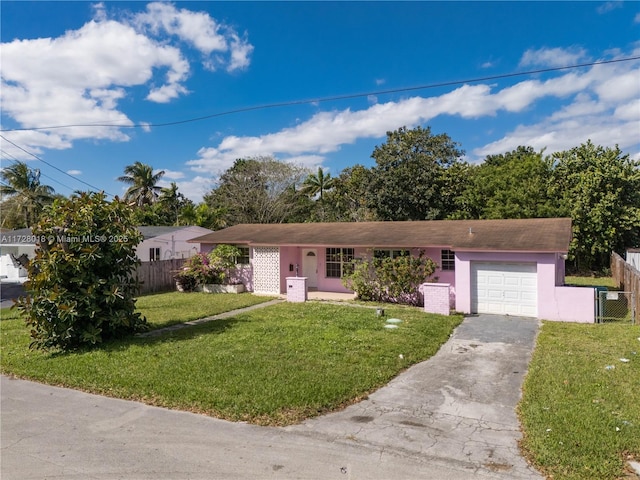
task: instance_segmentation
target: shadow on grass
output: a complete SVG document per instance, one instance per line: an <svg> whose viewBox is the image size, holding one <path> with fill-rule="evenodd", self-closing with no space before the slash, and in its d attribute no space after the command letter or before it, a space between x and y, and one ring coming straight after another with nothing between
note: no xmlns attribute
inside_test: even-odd
<svg viewBox="0 0 640 480"><path fill-rule="evenodd" d="M191 325L178 329L160 333L154 333L152 336L142 337L134 335L123 338L115 339L99 344L92 346L86 346L76 349L68 351L53 351L49 353L50 358L55 358L87 353L100 350L107 353L124 351L133 346L151 346L159 344L184 341L189 340L204 335L219 335L224 333L231 329L234 325L248 320L240 319L233 317L223 319L215 320L197 325Z"/></svg>

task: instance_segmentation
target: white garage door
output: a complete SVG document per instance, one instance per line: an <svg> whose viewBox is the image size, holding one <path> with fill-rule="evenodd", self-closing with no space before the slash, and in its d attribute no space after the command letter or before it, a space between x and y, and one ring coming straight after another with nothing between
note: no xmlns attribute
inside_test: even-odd
<svg viewBox="0 0 640 480"><path fill-rule="evenodd" d="M472 262L471 269L471 287L472 303L471 308L473 313L486 313L515 315L537 317L537 268L535 263L480 263Z"/></svg>

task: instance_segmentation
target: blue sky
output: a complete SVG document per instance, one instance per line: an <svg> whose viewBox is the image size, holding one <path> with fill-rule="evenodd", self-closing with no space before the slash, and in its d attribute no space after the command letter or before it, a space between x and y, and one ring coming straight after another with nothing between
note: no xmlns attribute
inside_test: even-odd
<svg viewBox="0 0 640 480"><path fill-rule="evenodd" d="M92 186L118 196L126 189L117 179L126 165L139 161L165 171L163 187L175 180L183 193L197 202L212 187L217 176L237 158L268 155L315 169L321 165L335 175L353 164L374 165L370 156L375 146L384 142L386 132L401 127L430 126L434 134L446 133L465 150L467 160L473 162L526 145L552 152L571 148L587 141L619 148L640 160L640 60L390 93L378 92L640 56L640 2L99 2L1 2L1 132L0 147L3 168L18 159L42 171L42 180L64 195ZM351 99L311 102L228 114L171 126L150 126L265 105L363 93Z"/></svg>

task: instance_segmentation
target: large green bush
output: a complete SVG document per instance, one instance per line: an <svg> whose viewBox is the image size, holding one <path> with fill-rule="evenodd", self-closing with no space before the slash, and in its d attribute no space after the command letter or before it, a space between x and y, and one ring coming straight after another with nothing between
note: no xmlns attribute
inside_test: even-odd
<svg viewBox="0 0 640 480"><path fill-rule="evenodd" d="M394 258L388 257L354 260L352 272L343 277L343 284L348 288L356 292L359 299L369 301L376 301L414 305L421 305L422 299L418 288L436 271L436 264L421 251L417 256L401 255Z"/></svg>
<svg viewBox="0 0 640 480"><path fill-rule="evenodd" d="M70 349L128 335L146 329L146 320L135 312L135 299L139 285L133 273L139 262L134 249L143 237L132 222L132 209L117 198L111 202L107 202L103 193L84 194L69 200L58 200L45 210L39 221L31 230L38 243L35 257L29 264L29 280L26 284L27 296L20 299L16 305L24 314L27 325L31 328L32 348L48 349L53 348Z"/></svg>

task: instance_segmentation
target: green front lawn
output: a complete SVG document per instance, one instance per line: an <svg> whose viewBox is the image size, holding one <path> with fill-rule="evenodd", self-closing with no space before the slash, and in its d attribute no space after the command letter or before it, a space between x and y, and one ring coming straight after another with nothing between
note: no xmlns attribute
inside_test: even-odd
<svg viewBox="0 0 640 480"><path fill-rule="evenodd" d="M460 316L447 317L427 314L416 308L386 307L387 315L404 320L396 330L385 329L385 320L375 316L374 310L355 306L308 302L303 304L282 303L222 320L218 320L151 338L136 338L110 343L90 351L61 354L28 351L29 335L21 320L4 320L0 323L2 344L1 372L48 383L173 408L199 412L231 420L241 420L259 424L286 425L352 403L385 384L404 369L435 354L461 320ZM160 303L149 309L142 296L138 304L142 312L155 324L154 309L163 311L164 297L147 301ZM167 324L169 315L156 322Z"/></svg>
<svg viewBox="0 0 640 480"><path fill-rule="evenodd" d="M565 276L565 284L569 286L580 286L591 287L602 286L607 287L610 289L616 289L617 285L612 277L579 276Z"/></svg>
<svg viewBox="0 0 640 480"><path fill-rule="evenodd" d="M247 293L241 294L214 294L198 292L171 292L142 296L137 299L137 310L146 317L152 329L164 327L175 324L198 319L270 301L271 297L258 296Z"/></svg>
<svg viewBox="0 0 640 480"><path fill-rule="evenodd" d="M519 409L524 432L522 447L528 458L552 479L615 479L622 477L625 461L629 455L640 461L640 326L606 324L590 325L555 322L545 322L541 330L525 382L523 396Z"/></svg>

